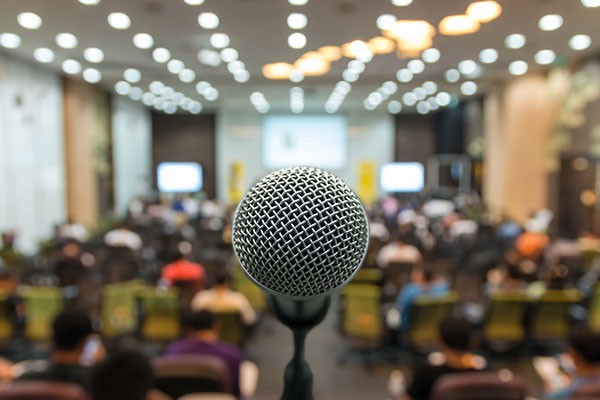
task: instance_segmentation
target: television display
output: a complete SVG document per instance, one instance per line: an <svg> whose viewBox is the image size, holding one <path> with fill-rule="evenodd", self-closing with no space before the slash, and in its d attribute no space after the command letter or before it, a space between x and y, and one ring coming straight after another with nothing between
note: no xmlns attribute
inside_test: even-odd
<svg viewBox="0 0 600 400"><path fill-rule="evenodd" d="M424 187L425 179L424 168L423 164L416 162L396 162L383 164L380 171L380 185L382 191L392 193L420 192Z"/></svg>
<svg viewBox="0 0 600 400"><path fill-rule="evenodd" d="M161 162L157 168L157 184L159 192L168 193L178 193L197 192L201 190L203 182L202 167L197 162Z"/></svg>
<svg viewBox="0 0 600 400"><path fill-rule="evenodd" d="M343 116L315 115L300 116L296 115L272 115L263 117L263 163L266 168L273 169L294 166L311 166L326 169L340 169L346 167L348 148L348 125L347 118Z"/></svg>

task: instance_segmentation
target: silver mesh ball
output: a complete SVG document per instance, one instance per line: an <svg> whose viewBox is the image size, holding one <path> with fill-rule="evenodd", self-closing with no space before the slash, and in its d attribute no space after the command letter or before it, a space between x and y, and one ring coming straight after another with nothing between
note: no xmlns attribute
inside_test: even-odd
<svg viewBox="0 0 600 400"><path fill-rule="evenodd" d="M276 171L266 176L250 189L239 205L234 218L232 232L233 247L243 269L254 282L270 293L296 298L306 298L328 294L348 281L359 268L367 249L369 233L366 213L358 198L342 180L323 170L306 167L294 167Z"/></svg>

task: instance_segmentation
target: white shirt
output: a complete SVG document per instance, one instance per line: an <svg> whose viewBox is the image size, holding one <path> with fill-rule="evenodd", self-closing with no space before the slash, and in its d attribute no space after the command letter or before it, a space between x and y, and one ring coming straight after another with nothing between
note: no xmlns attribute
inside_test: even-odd
<svg viewBox="0 0 600 400"><path fill-rule="evenodd" d="M198 292L193 298L191 304L191 309L195 311L205 309L214 312L233 310L236 310L240 312L242 320L246 325L252 325L256 320L256 313L247 299L243 294L228 290L211 289Z"/></svg>
<svg viewBox="0 0 600 400"><path fill-rule="evenodd" d="M136 233L125 229L116 229L108 232L104 237L104 241L106 245L113 247L127 247L135 251L139 251L142 247L142 240L140 236Z"/></svg>

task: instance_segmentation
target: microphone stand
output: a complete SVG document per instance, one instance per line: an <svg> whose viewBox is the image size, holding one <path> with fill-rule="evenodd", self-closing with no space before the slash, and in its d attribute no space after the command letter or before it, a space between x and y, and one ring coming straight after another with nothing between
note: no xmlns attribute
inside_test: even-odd
<svg viewBox="0 0 600 400"><path fill-rule="evenodd" d="M309 366L304 357L305 341L308 332L325 318L331 302L330 296L326 296L307 300L297 300L269 295L270 303L278 320L292 330L294 341L294 352L293 357L286 367L284 375L284 389L280 400L313 400L312 390L313 382L313 376Z"/></svg>

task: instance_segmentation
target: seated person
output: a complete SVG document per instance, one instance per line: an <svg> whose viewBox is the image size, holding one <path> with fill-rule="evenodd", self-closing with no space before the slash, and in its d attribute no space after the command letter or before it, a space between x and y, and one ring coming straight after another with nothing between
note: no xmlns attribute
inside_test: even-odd
<svg viewBox="0 0 600 400"><path fill-rule="evenodd" d="M472 352L476 345L476 341L474 335L474 328L465 318L447 317L440 323L440 344L443 356L443 359L439 365L435 365L428 363L416 369L414 373L414 377L412 382L407 389L407 399L421 399L425 400L429 398L435 383L438 378L445 374L459 372L473 372L485 368L486 361Z"/></svg>
<svg viewBox="0 0 600 400"><path fill-rule="evenodd" d="M215 356L224 359L229 369L234 389L234 394L239 397L240 391L239 383L240 369L241 364L244 358L240 349L233 345L228 343L218 342L219 335L218 328L215 317L210 311L203 310L194 312L190 315L186 323L187 337L174 342L169 345L165 352L165 356L180 355L192 355L194 354Z"/></svg>
<svg viewBox="0 0 600 400"><path fill-rule="evenodd" d="M54 267L55 273L59 279L59 284L61 287L72 286L78 286L85 275L87 271L87 269L81 259L81 249L79 243L75 241L69 241L62 245L61 255Z"/></svg>
<svg viewBox="0 0 600 400"><path fill-rule="evenodd" d="M93 367L91 372L90 385L91 400L169 400L169 397L158 391L153 389L154 381L154 377L152 367L148 359L142 354L138 352L129 350L115 353Z"/></svg>
<svg viewBox="0 0 600 400"><path fill-rule="evenodd" d="M201 287L204 274L204 269L202 265L187 260L186 257L188 257L192 251L192 246L189 242L183 241L177 247L177 259L163 267L161 274L161 278L170 285L174 285L177 282L187 281L197 283L199 290Z"/></svg>
<svg viewBox="0 0 600 400"><path fill-rule="evenodd" d="M25 372L17 379L24 380L39 380L73 383L88 387L89 366L104 357L104 348L98 338L94 336L94 331L91 319L84 313L76 311L65 311L58 315L52 323L52 348L49 358L49 363L45 369Z"/></svg>

